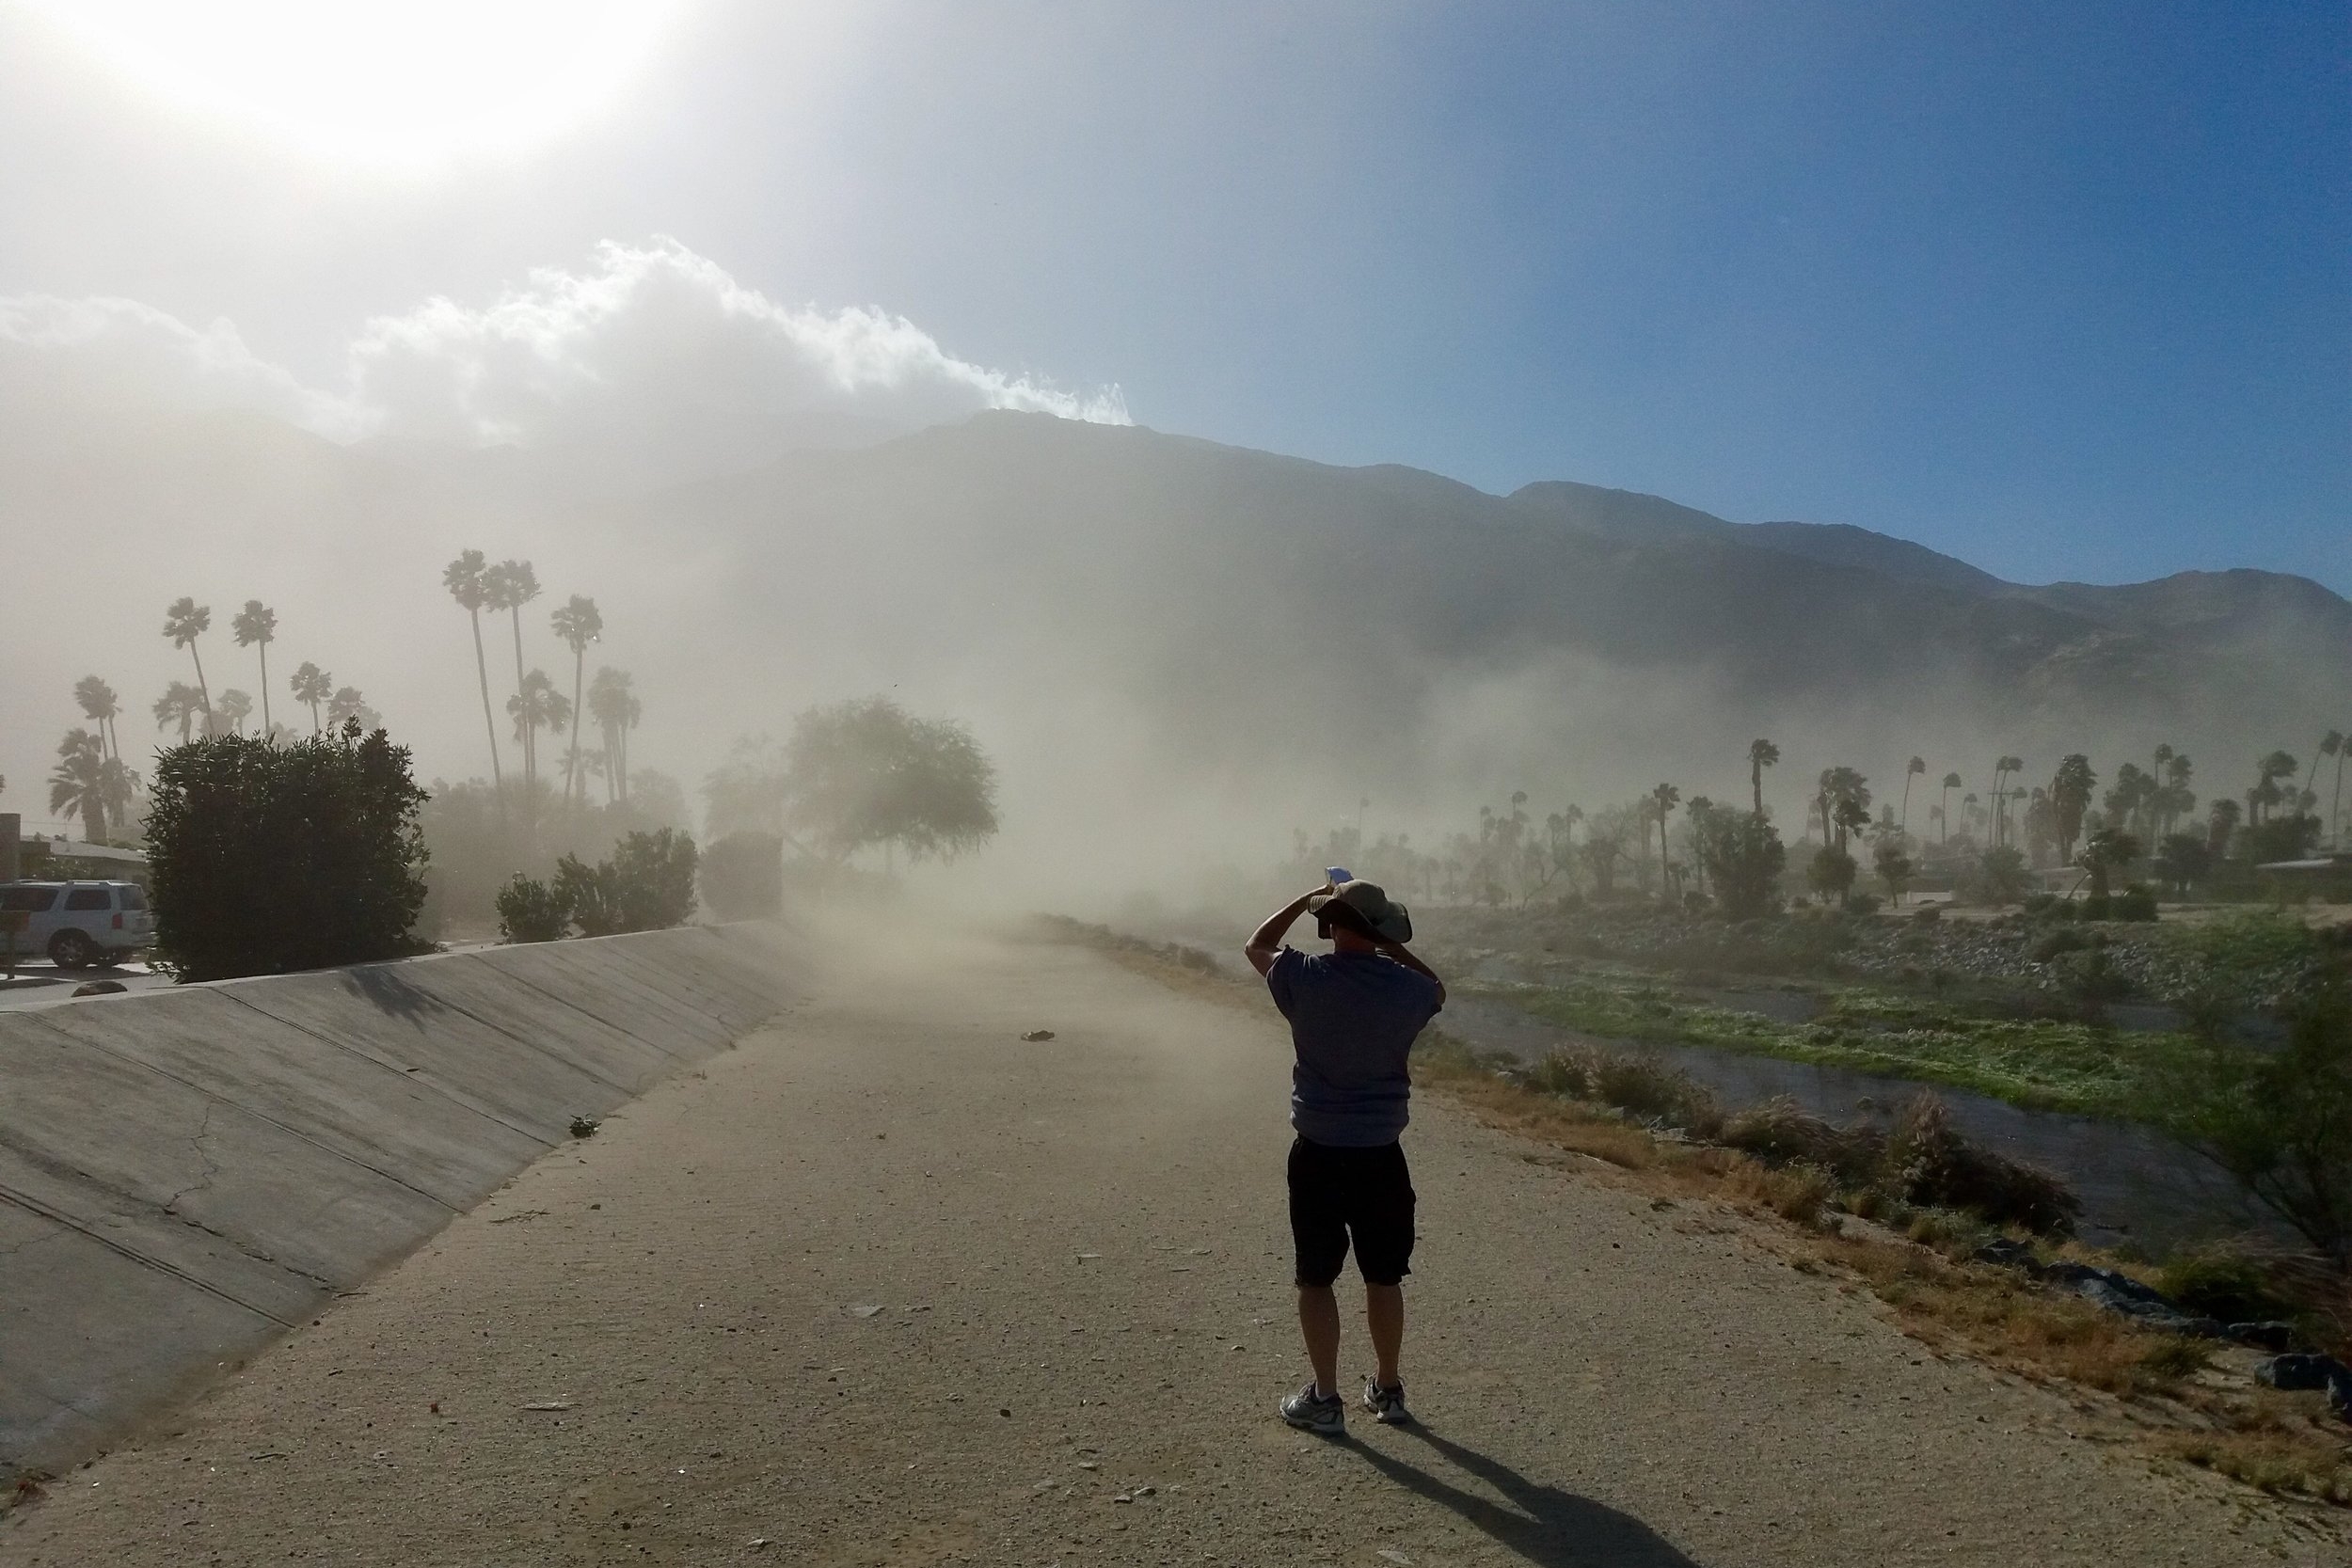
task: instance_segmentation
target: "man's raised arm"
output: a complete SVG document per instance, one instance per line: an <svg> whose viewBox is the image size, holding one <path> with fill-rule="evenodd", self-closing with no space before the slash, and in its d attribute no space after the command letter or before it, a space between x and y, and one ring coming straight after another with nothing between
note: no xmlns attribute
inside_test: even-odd
<svg viewBox="0 0 2352 1568"><path fill-rule="evenodd" d="M1301 895L1267 918L1250 937L1245 948L1245 954L1257 973L1263 976L1269 971L1279 955L1282 939L1291 927L1305 911L1311 899L1330 890L1327 884Z"/></svg>

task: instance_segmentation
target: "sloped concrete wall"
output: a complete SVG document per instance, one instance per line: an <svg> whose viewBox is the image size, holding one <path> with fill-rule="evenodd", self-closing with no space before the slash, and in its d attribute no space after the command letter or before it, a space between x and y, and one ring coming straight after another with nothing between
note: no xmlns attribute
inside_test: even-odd
<svg viewBox="0 0 2352 1568"><path fill-rule="evenodd" d="M183 1388L246 1356L332 1296L405 1254L564 1137L573 1116L602 1116L680 1067L707 1057L789 1007L800 996L798 945L781 926L703 927L492 950L107 998L0 1016L0 1477L25 1467L61 1469Z"/></svg>

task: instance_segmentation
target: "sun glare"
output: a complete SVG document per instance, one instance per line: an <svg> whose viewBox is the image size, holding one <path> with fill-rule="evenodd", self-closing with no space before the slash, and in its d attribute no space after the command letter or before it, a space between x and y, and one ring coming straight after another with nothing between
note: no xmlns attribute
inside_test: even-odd
<svg viewBox="0 0 2352 1568"><path fill-rule="evenodd" d="M40 9L114 65L163 98L193 110L259 124L313 155L397 166L429 164L454 153L522 150L577 124L617 97L684 0L42 0Z"/></svg>

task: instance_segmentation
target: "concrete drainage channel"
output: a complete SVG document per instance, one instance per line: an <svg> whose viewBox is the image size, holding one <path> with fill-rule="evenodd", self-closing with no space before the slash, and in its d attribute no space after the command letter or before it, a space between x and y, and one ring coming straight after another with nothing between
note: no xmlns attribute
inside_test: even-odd
<svg viewBox="0 0 2352 1568"><path fill-rule="evenodd" d="M124 996L0 1016L0 1474L63 1468L411 1250L568 1135L574 1116L603 1116L678 1069L723 1050L798 1000L796 942L781 926L699 927L475 952Z"/></svg>

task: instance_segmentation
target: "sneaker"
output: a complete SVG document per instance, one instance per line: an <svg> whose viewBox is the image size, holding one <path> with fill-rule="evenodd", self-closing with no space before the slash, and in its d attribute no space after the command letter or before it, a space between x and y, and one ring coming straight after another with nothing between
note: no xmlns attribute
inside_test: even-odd
<svg viewBox="0 0 2352 1568"><path fill-rule="evenodd" d="M1342 1435L1344 1428L1344 1402L1336 1394L1327 1399L1318 1397L1314 1384L1311 1381L1301 1390L1285 1398L1279 1406L1279 1416L1292 1427L1328 1436Z"/></svg>
<svg viewBox="0 0 2352 1568"><path fill-rule="evenodd" d="M1367 1380L1362 1402L1364 1406L1380 1424L1400 1425L1411 1423L1412 1418L1406 1405L1404 1386L1400 1383L1385 1388L1375 1381Z"/></svg>

